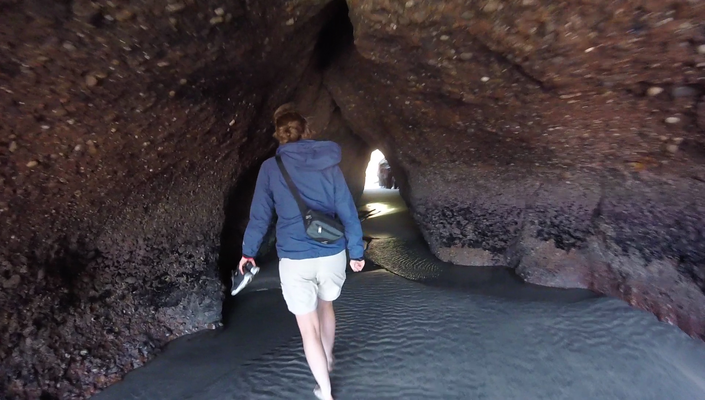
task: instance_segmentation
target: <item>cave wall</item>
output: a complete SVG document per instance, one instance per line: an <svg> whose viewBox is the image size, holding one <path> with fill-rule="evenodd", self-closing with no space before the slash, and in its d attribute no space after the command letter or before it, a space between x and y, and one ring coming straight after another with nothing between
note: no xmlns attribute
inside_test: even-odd
<svg viewBox="0 0 705 400"><path fill-rule="evenodd" d="M704 6L696 2L622 1L559 2L546 0L500 1L404 1L348 0L355 44L326 71L325 84L353 132L371 142L377 142L400 178L402 192L433 251L441 259L459 264L511 266L528 282L560 287L581 287L620 297L695 335L705 335L705 147L702 69L705 65Z"/></svg>
<svg viewBox="0 0 705 400"><path fill-rule="evenodd" d="M146 361L169 339L219 324L223 290L216 266L226 195L233 182L275 148L270 129L273 109L291 98L310 61L319 31L331 12L326 1L281 1L274 7L267 2L247 1L206 2L182 1L89 1L57 2L30 0L0 4L0 95L0 207L4 227L0 232L0 350L1 368L0 393L9 398L85 398Z"/></svg>

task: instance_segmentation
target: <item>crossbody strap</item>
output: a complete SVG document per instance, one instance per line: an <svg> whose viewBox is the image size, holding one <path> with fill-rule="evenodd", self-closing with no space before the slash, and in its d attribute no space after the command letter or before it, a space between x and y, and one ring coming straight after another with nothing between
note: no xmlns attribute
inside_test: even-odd
<svg viewBox="0 0 705 400"><path fill-rule="evenodd" d="M304 218L309 209L302 199L298 190L296 186L292 180L280 156L278 154L275 158L281 172L297 204L301 214Z"/></svg>

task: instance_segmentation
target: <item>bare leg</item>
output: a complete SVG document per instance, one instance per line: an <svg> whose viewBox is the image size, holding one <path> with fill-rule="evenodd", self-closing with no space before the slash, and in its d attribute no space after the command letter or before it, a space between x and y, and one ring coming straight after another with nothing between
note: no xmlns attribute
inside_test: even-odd
<svg viewBox="0 0 705 400"><path fill-rule="evenodd" d="M335 336L336 322L334 310L332 302L326 301L319 299L318 304L317 311L321 329L321 339L328 364L328 371L331 372L333 368L333 352Z"/></svg>
<svg viewBox="0 0 705 400"><path fill-rule="evenodd" d="M324 400L332 400L330 380L327 365L327 360L324 348L321 339L321 330L317 310L304 315L297 315L296 318L302 337L305 355L311 371L321 390Z"/></svg>

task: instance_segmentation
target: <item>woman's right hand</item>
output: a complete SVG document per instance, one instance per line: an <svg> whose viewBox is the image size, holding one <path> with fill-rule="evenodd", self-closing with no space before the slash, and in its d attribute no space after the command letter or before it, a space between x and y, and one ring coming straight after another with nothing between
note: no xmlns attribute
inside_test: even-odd
<svg viewBox="0 0 705 400"><path fill-rule="evenodd" d="M239 269L240 274L244 275L245 273L244 266L249 262L253 264L253 266L256 265L254 259L245 257L242 257L239 263L238 269Z"/></svg>
<svg viewBox="0 0 705 400"><path fill-rule="evenodd" d="M353 271L356 272L360 272L364 268L365 262L364 260L351 260L350 262L350 266Z"/></svg>

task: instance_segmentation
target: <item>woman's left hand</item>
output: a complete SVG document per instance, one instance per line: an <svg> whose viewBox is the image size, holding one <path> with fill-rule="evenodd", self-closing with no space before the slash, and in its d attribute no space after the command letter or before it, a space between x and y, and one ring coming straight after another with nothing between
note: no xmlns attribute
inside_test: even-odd
<svg viewBox="0 0 705 400"><path fill-rule="evenodd" d="M360 272L364 268L365 262L364 260L351 260L350 262L350 266L353 271L356 272Z"/></svg>

